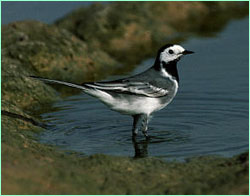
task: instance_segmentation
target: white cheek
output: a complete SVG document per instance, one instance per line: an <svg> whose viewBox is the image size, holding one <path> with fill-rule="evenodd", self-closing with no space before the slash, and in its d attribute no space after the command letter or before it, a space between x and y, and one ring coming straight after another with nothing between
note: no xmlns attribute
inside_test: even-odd
<svg viewBox="0 0 250 196"><path fill-rule="evenodd" d="M183 55L181 54L176 55L163 53L160 55L160 61L162 62L166 62L167 63L175 60L181 57Z"/></svg>
<svg viewBox="0 0 250 196"><path fill-rule="evenodd" d="M174 56L171 55L167 53L162 53L160 56L160 60L164 62L168 62L174 60L175 59Z"/></svg>

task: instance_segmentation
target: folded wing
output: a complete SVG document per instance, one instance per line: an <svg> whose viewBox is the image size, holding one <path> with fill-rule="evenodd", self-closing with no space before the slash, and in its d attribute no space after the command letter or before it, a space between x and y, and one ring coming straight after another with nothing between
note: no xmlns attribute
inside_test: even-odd
<svg viewBox="0 0 250 196"><path fill-rule="evenodd" d="M122 93L138 95L150 97L155 98L164 96L168 94L168 90L151 85L150 83L141 82L123 81L125 82L109 82L111 83L105 82L88 83L82 84L87 87L101 90L105 91L109 91L118 93Z"/></svg>

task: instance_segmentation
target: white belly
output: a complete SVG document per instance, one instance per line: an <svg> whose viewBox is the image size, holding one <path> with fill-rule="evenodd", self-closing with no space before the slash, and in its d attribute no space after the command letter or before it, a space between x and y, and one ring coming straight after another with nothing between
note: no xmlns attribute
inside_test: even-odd
<svg viewBox="0 0 250 196"><path fill-rule="evenodd" d="M117 99L115 104L109 105L111 109L117 111L121 113L130 115L141 114L145 114L149 115L154 112L161 109L167 105L168 104L162 104L160 100L156 98L144 97L139 97L131 101L132 100L128 101L122 100Z"/></svg>

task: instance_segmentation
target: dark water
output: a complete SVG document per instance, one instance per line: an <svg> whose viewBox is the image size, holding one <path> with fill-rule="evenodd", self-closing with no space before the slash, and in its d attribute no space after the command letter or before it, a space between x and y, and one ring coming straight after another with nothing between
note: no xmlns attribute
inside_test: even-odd
<svg viewBox="0 0 250 196"><path fill-rule="evenodd" d="M196 51L194 55L183 58L179 63L180 87L176 97L170 105L164 109L155 113L149 124L149 134L153 137L148 143L141 135L136 143L131 142L131 132L132 118L115 112L111 111L97 100L84 94L69 97L64 100L59 102L54 105L55 112L47 113L42 115L43 119L53 126L39 137L42 142L57 145L65 149L69 149L87 154L101 153L114 155L139 156L153 156L180 160L192 156L213 154L229 157L247 150L249 146L249 117L248 105L249 101L248 97L249 50L249 33L248 18L230 22L222 32L211 38L194 38L182 44L185 48ZM154 59L149 59L142 62L133 72L127 75L139 72L149 67L153 63ZM119 78L124 76L111 76L109 79Z"/></svg>
<svg viewBox="0 0 250 196"><path fill-rule="evenodd" d="M11 22L25 20L36 20L41 21L45 23L52 23L56 20L64 16L75 9L76 9L82 6L87 6L93 3L94 2L82 1L68 1L62 2L50 1L52 2L44 1L45 2L37 1L18 1L20 2L14 1L4 1L6 2L1 2L1 23L3 24L7 24Z"/></svg>

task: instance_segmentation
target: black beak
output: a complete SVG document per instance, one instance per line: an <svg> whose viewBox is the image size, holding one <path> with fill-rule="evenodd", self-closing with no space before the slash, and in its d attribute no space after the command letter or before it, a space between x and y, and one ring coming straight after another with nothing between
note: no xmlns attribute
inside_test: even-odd
<svg viewBox="0 0 250 196"><path fill-rule="evenodd" d="M191 54L195 52L186 50L181 53L184 55Z"/></svg>

